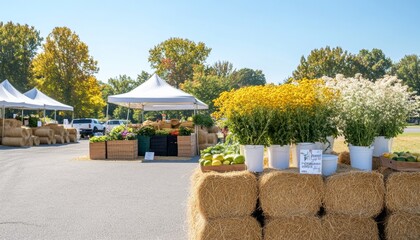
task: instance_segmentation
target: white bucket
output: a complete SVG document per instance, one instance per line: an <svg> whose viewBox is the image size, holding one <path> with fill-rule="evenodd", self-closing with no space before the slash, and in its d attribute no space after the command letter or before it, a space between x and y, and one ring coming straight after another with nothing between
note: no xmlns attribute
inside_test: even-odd
<svg viewBox="0 0 420 240"><path fill-rule="evenodd" d="M327 176L329 176L336 172L337 168L338 157L337 155L329 154L323 154L322 157L322 175Z"/></svg>
<svg viewBox="0 0 420 240"><path fill-rule="evenodd" d="M245 145L244 148L245 163L247 167L248 171L255 172L262 172L263 170L264 160L263 162L264 154L264 146L262 145Z"/></svg>
<svg viewBox="0 0 420 240"><path fill-rule="evenodd" d="M388 139L383 136L378 136L377 138L376 136L373 145L374 146L373 155L375 157L380 157L380 156L384 154L382 153L391 152L392 146L392 139Z"/></svg>
<svg viewBox="0 0 420 240"><path fill-rule="evenodd" d="M317 149L315 143L308 143L304 142L306 143L298 143L296 146L297 165L298 169L300 165L300 150L306 149L307 150L313 150Z"/></svg>
<svg viewBox="0 0 420 240"><path fill-rule="evenodd" d="M374 146L369 147L361 146L354 146L350 145L349 148L351 165L354 169L355 168L366 171L371 171L372 169L372 158Z"/></svg>
<svg viewBox="0 0 420 240"><path fill-rule="evenodd" d="M290 145L286 145L282 146L278 145L272 145L266 149L268 149L268 160L269 166L270 168L281 169L285 169L289 168L290 150Z"/></svg>

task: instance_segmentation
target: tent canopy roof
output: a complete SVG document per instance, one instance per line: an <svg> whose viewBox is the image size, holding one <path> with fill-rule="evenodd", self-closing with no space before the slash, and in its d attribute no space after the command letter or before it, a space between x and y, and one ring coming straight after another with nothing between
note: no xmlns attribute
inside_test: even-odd
<svg viewBox="0 0 420 240"><path fill-rule="evenodd" d="M35 100L31 99L27 97L21 93L15 88L12 86L8 80L4 80L0 85L1 88L3 89L1 94L5 99L8 98L10 102L5 101L5 102L4 106L11 107L21 108L32 109L42 109L44 105ZM10 99L10 96L4 94L4 90L5 91L10 95L14 97ZM15 104L17 100L19 104Z"/></svg>
<svg viewBox="0 0 420 240"><path fill-rule="evenodd" d="M38 88L34 88L23 94L26 96L43 104L44 108L50 110L58 110L69 111L73 111L73 107L69 106L57 101L50 97L46 95L42 92L37 89Z"/></svg>
<svg viewBox="0 0 420 240"><path fill-rule="evenodd" d="M204 109L208 109L207 105L193 96L178 89L170 85L160 78L157 74L153 74L151 78L131 91L123 94L108 96L108 102L131 108L142 109L147 111L168 110L185 110Z"/></svg>

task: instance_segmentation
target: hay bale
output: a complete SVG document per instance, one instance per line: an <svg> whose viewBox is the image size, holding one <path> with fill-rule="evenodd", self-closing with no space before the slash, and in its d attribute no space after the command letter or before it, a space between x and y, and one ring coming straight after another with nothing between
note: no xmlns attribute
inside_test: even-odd
<svg viewBox="0 0 420 240"><path fill-rule="evenodd" d="M54 145L55 143L60 144L64 144L65 142L64 137L60 135L55 135L55 141Z"/></svg>
<svg viewBox="0 0 420 240"><path fill-rule="evenodd" d="M66 143L70 143L70 139L69 135L68 135L64 137L64 142Z"/></svg>
<svg viewBox="0 0 420 240"><path fill-rule="evenodd" d="M220 127L215 126L211 126L213 127L208 128L208 132L211 133L218 133L220 129L218 128Z"/></svg>
<svg viewBox="0 0 420 240"><path fill-rule="evenodd" d="M386 239L390 240L394 240L407 239L416 240L420 239L420 215L404 213L400 212L398 213L394 213L389 216L385 224L385 233Z"/></svg>
<svg viewBox="0 0 420 240"><path fill-rule="evenodd" d="M385 188L382 175L380 173L374 172L350 171L330 176L326 181L325 190L324 204L326 212L332 214L342 214L363 217L373 217L378 215L381 211L384 205L384 200Z"/></svg>
<svg viewBox="0 0 420 240"><path fill-rule="evenodd" d="M349 152L345 151L346 152L341 152L339 155L338 163L340 163L350 165L350 156Z"/></svg>
<svg viewBox="0 0 420 240"><path fill-rule="evenodd" d="M184 127L193 128L194 126L193 122L191 121L185 121L187 122L183 122L180 124L180 128L182 125Z"/></svg>
<svg viewBox="0 0 420 240"><path fill-rule="evenodd" d="M276 240L280 239L285 240L308 239L317 240L315 239L323 240L323 231L321 221L318 217L312 216L294 216L292 217L283 217L270 219L264 227L263 231L264 239L267 240Z"/></svg>
<svg viewBox="0 0 420 240"><path fill-rule="evenodd" d="M361 171L358 169L352 168L351 166L346 164L338 163L337 166L337 170L335 174L337 174L353 171Z"/></svg>
<svg viewBox="0 0 420 240"><path fill-rule="evenodd" d="M67 130L69 134L69 135L73 135L71 134L76 135L77 134L77 130L74 128L67 128Z"/></svg>
<svg viewBox="0 0 420 240"><path fill-rule="evenodd" d="M30 137L26 137L24 138L25 146L31 147L32 145L33 147L33 142L31 137L29 136Z"/></svg>
<svg viewBox="0 0 420 240"><path fill-rule="evenodd" d="M21 137L5 137L3 138L2 139L2 145L6 146L10 146L21 147L25 146L25 139Z"/></svg>
<svg viewBox="0 0 420 240"><path fill-rule="evenodd" d="M18 127L14 127L16 128L10 128L6 130L5 131L5 137L23 138L30 136L28 130Z"/></svg>
<svg viewBox="0 0 420 240"><path fill-rule="evenodd" d="M214 133L210 133L208 134L207 135L207 143L210 144L217 144L217 135Z"/></svg>
<svg viewBox="0 0 420 240"><path fill-rule="evenodd" d="M39 128L33 131L33 135L40 137L47 137L51 139L52 139L54 135L54 131L52 129L46 128Z"/></svg>
<svg viewBox="0 0 420 240"><path fill-rule="evenodd" d="M258 195L257 183L257 179L255 175L247 171L239 171L235 172L221 173L216 172L202 173L197 182L192 185L195 189L192 190L192 196L197 198L197 202L200 213L206 218L231 217L237 217L250 216L255 209Z"/></svg>
<svg viewBox="0 0 420 240"><path fill-rule="evenodd" d="M280 171L274 170L266 170L259 179L260 199L260 204L265 216L270 217L297 216L295 215L308 216L315 216L319 210L322 204L322 200L324 193L324 183L321 175L299 174L297 170L284 170Z"/></svg>
<svg viewBox="0 0 420 240"><path fill-rule="evenodd" d="M412 214L420 214L420 172L396 172L391 174L387 180L386 185L386 192L385 201L387 209L391 211L397 211L404 212Z"/></svg>
<svg viewBox="0 0 420 240"><path fill-rule="evenodd" d="M50 145L51 143L51 139L48 137L39 137L39 140L40 144L45 144Z"/></svg>
<svg viewBox="0 0 420 240"><path fill-rule="evenodd" d="M355 217L343 215L336 215L326 214L322 219L322 227L324 231L324 235L323 239L330 240L340 239L341 240L366 239L374 240L379 239L379 233L378 229L377 224L372 218L365 218Z"/></svg>
<svg viewBox="0 0 420 240"><path fill-rule="evenodd" d="M37 146L41 144L40 143L39 137L35 136L31 136L33 144L33 145Z"/></svg>
<svg viewBox="0 0 420 240"><path fill-rule="evenodd" d="M54 137L50 139L51 143L52 144L56 144L57 142L56 143L56 138Z"/></svg>
<svg viewBox="0 0 420 240"><path fill-rule="evenodd" d="M203 130L198 130L198 134L199 144L207 144L207 135L208 133Z"/></svg>
<svg viewBox="0 0 420 240"><path fill-rule="evenodd" d="M70 142L77 142L77 136L72 134L70 134L69 137Z"/></svg>

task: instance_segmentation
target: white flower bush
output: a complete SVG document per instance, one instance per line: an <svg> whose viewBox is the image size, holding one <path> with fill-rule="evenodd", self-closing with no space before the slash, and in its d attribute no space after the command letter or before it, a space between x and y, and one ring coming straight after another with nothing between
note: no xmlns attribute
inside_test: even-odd
<svg viewBox="0 0 420 240"><path fill-rule="evenodd" d="M323 78L328 86L337 89L340 93L340 97L337 103L338 114L339 118L338 122L338 126L344 135L346 142L355 146L369 146L373 143L375 136L384 136L387 138L392 138L403 132L406 125L406 121L412 112L419 107L419 98L415 96L415 92L409 91L408 87L402 84L402 81L392 76L387 76L374 82L368 80L363 78L359 74L352 78L345 78L341 75L337 75L335 79L326 77Z"/></svg>

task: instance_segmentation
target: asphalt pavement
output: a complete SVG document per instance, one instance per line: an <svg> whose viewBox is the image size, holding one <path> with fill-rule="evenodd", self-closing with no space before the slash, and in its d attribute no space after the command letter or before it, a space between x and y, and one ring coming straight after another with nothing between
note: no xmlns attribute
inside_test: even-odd
<svg viewBox="0 0 420 240"><path fill-rule="evenodd" d="M409 126L405 128L404 132L407 133L420 133L420 126L416 125L418 126Z"/></svg>
<svg viewBox="0 0 420 240"><path fill-rule="evenodd" d="M157 161L141 163L140 161L104 161L88 160L88 140L80 140L82 142L62 145L40 146L28 148L15 148L0 146L0 239L143 239L187 239L186 209L189 186L189 179L193 170L197 167L197 158L187 161Z"/></svg>

